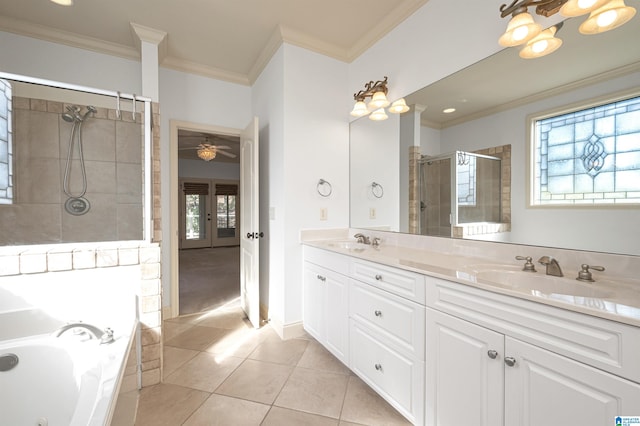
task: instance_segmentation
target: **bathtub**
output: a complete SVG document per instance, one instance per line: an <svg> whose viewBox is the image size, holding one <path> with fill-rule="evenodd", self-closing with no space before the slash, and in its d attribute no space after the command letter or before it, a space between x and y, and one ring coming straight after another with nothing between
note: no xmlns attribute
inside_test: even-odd
<svg viewBox="0 0 640 426"><path fill-rule="evenodd" d="M65 323L48 317L46 313L34 309L0 314L0 347L0 354L15 354L19 360L16 366L6 371L0 371L0 425L71 426L108 425L114 410L122 375L137 325L135 319L129 322L129 326L119 323L120 331L114 327L114 342L101 345L97 339L89 339L87 335L79 335L69 331L56 338L50 333Z"/></svg>

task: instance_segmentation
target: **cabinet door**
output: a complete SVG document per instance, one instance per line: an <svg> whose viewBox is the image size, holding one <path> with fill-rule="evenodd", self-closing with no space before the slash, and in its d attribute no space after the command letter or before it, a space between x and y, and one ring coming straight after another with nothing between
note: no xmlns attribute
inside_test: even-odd
<svg viewBox="0 0 640 426"><path fill-rule="evenodd" d="M599 426L613 424L615 416L636 415L640 412L640 385L532 345L507 337L506 342L506 356L514 358L515 362L513 366L505 366L506 410L505 414L506 424L510 426L538 426L563 425Z"/></svg>
<svg viewBox="0 0 640 426"><path fill-rule="evenodd" d="M504 335L432 309L427 309L426 318L426 426L457 426L462 425L495 426L503 425L504 417Z"/></svg>
<svg viewBox="0 0 640 426"><path fill-rule="evenodd" d="M329 271L310 263L305 262L304 266L303 293L303 325L306 331L319 341L324 344L325 338L325 320L324 316L325 300L325 288Z"/></svg>
<svg viewBox="0 0 640 426"><path fill-rule="evenodd" d="M348 309L348 281L347 277L332 272L327 274L327 279L323 284L325 288L325 304L324 311L326 340L325 345L337 358L348 366L349 355L349 343L348 338L349 334Z"/></svg>

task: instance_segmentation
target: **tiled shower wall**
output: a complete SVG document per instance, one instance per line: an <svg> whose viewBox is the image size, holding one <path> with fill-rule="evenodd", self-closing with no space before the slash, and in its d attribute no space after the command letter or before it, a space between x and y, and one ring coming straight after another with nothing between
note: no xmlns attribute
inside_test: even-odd
<svg viewBox="0 0 640 426"><path fill-rule="evenodd" d="M68 150L73 124L63 120L61 114L66 111L66 103L14 96L13 101L14 127L14 150L15 196L13 204L0 209L0 245L61 243L68 242L142 240L143 236L142 207L142 181L143 131L139 112L135 122L130 114L123 114L121 119L116 119L115 110L102 108L87 117L82 126L83 148L87 180L87 191L85 198L92 204L90 209L85 215L75 216L67 213L64 208L67 197L63 191L63 183ZM82 178L76 138L70 171L70 192L75 195L81 194ZM81 115L87 110L82 105Z"/></svg>

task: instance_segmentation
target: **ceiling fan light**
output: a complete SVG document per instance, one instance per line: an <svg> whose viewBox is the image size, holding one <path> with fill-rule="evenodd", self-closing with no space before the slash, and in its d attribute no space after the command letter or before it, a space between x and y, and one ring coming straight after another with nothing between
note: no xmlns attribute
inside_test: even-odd
<svg viewBox="0 0 640 426"><path fill-rule="evenodd" d="M537 36L529 41L523 49L519 53L519 57L526 59L538 58L549 54L555 51L562 45L562 40L555 37L557 30L557 26L553 26L543 31Z"/></svg>
<svg viewBox="0 0 640 426"><path fill-rule="evenodd" d="M213 160L216 156L216 149L213 147L202 147L197 150L197 153L198 157L207 162Z"/></svg>
<svg viewBox="0 0 640 426"><path fill-rule="evenodd" d="M404 98L400 98L392 103L391 107L387 108L390 113L394 113L399 114L407 112L410 108L406 105L406 102Z"/></svg>
<svg viewBox="0 0 640 426"><path fill-rule="evenodd" d="M610 0L569 0L562 6L560 10L560 14L566 17L575 17L583 15L592 12L592 11L601 7Z"/></svg>
<svg viewBox="0 0 640 426"><path fill-rule="evenodd" d="M526 12L522 12L512 17L508 24L505 32L499 39L499 44L504 47L511 47L523 44L536 36L541 32L542 28L538 23L534 22L532 15Z"/></svg>
<svg viewBox="0 0 640 426"><path fill-rule="evenodd" d="M383 108L379 108L370 114L369 118L374 121L382 121L387 119L388 117Z"/></svg>
<svg viewBox="0 0 640 426"><path fill-rule="evenodd" d="M380 108L384 108L390 105L390 103L387 98L385 93L383 91L379 91L374 93L371 100L368 105L368 107L372 110L373 110Z"/></svg>
<svg viewBox="0 0 640 426"><path fill-rule="evenodd" d="M364 101L357 101L355 104L353 109L350 114L353 116L357 117L361 117L369 114L370 112L367 107Z"/></svg>
<svg viewBox="0 0 640 426"><path fill-rule="evenodd" d="M580 25L579 32L586 35L597 34L614 29L628 22L636 13L636 9L625 5L624 0L611 0L603 6L592 11L588 19Z"/></svg>

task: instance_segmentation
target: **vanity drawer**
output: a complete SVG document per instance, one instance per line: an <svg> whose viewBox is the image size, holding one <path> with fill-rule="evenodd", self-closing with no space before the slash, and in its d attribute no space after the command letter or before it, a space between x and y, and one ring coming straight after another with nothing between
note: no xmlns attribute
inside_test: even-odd
<svg viewBox="0 0 640 426"><path fill-rule="evenodd" d="M425 293L424 276L419 274L358 259L352 259L350 273L351 277L405 298L412 300L422 305L425 305Z"/></svg>
<svg viewBox="0 0 640 426"><path fill-rule="evenodd" d="M354 319L365 323L374 329L384 331L391 340L410 356L420 359L424 359L425 341L425 307L415 303L358 281L351 279L349 286L350 316Z"/></svg>
<svg viewBox="0 0 640 426"><path fill-rule="evenodd" d="M309 246L303 246L303 254L304 260L339 273L343 275L348 275L350 258L340 254L318 248Z"/></svg>
<svg viewBox="0 0 640 426"><path fill-rule="evenodd" d="M351 358L350 365L352 370L405 416L415 424L423 424L424 368L424 362L404 356L393 348L382 343L374 337L375 333L351 318L350 323Z"/></svg>

